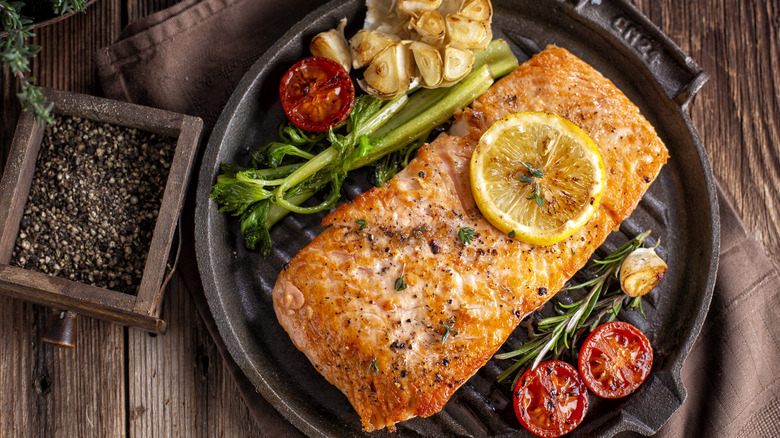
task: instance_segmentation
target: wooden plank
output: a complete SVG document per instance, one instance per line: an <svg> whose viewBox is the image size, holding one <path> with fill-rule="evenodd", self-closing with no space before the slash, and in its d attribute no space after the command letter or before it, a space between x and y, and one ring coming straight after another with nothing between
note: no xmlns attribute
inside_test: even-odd
<svg viewBox="0 0 780 438"><path fill-rule="evenodd" d="M48 319L54 313L50 309L0 295L0 419L0 436L103 436L122 437L126 433L125 387L125 329L114 324L87 318L78 318L78 348L71 350L52 346L41 341ZM96 78L90 56L94 50L111 42L120 33L120 0L102 0L90 6L88 15L80 15L43 29L37 29L35 42L43 47L32 67L32 73L41 85L79 92L96 92ZM0 127L0 155L4 165L19 113L15 82L5 74L2 80L2 123Z"/></svg>
<svg viewBox="0 0 780 438"><path fill-rule="evenodd" d="M51 312L50 309L2 296L0 300L0 329L2 344L0 355L0 436L109 436L120 437L125 433L125 405L123 329L111 323L85 318L77 320L79 332L91 334L80 338L78 349L65 349L47 344L40 340Z"/></svg>
<svg viewBox="0 0 780 438"><path fill-rule="evenodd" d="M240 396L233 380L226 372L219 354L206 328L200 321L182 279L177 274L171 282L170 289L164 296L162 317L169 323L169 331L163 336L153 337L139 330L130 330L128 339L129 379L128 393L129 437L187 436L192 437L245 437L262 435Z"/></svg>
<svg viewBox="0 0 780 438"><path fill-rule="evenodd" d="M33 117L29 112L25 112L20 118L9 153L9 158L0 182L0 264L7 264L11 259L16 238L19 232L19 227L33 178L36 164L37 157L43 135L43 130L37 127Z"/></svg>
<svg viewBox="0 0 780 438"><path fill-rule="evenodd" d="M155 316L159 314L158 308L162 299L161 287L166 271L165 267L170 253L176 251L171 248L174 235L179 225L179 217L188 190L190 178L198 149L203 123L200 118L189 116L183 116L178 131L178 139L162 201L146 263L143 277L140 285L134 312Z"/></svg>

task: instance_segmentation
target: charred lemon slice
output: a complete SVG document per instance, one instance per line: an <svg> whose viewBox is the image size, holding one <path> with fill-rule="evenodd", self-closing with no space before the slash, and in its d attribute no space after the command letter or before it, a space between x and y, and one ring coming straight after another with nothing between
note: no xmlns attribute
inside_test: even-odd
<svg viewBox="0 0 780 438"><path fill-rule="evenodd" d="M570 121L552 114L537 112L524 112L510 115L498 121L484 133L472 155L470 171L471 185L477 206L490 223L513 238L537 245L551 245L568 237L585 225L597 210L605 187L605 168L600 152L590 137Z"/></svg>

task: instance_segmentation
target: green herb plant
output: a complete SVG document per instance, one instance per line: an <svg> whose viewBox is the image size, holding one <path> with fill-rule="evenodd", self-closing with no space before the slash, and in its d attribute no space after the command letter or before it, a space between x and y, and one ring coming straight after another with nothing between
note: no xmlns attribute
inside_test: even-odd
<svg viewBox="0 0 780 438"><path fill-rule="evenodd" d="M567 290L590 288L589 293L581 300L568 304L557 302L554 306L555 315L541 320L537 325L537 330L530 339L518 348L512 351L495 355L496 359L508 359L519 358L496 378L501 381L515 374L513 385L526 369L532 369L545 360L558 358L565 351L573 348L579 339L597 328L601 323L613 321L624 306L639 310L644 315L641 306L641 297L632 297L625 294L619 287L611 288L612 282L617 281L622 263L631 252L642 246L651 232L647 231L638 235L603 259L594 261L591 267L594 271L594 277L582 283L563 288Z"/></svg>
<svg viewBox="0 0 780 438"><path fill-rule="evenodd" d="M333 208L340 198L343 181L351 170L374 164L374 184L382 184L408 163L413 153L435 128L449 120L456 111L466 106L490 87L496 78L508 73L518 66L518 62L505 40L495 40L485 50L475 52L476 60L471 74L461 82L448 88L420 89L388 101L383 101L367 95L359 96L348 119L343 125L323 134L308 133L285 121L279 129L278 139L253 152L251 165L246 168L224 163L210 196L218 203L220 211L240 216L241 230L247 248L268 255L271 249L270 228L290 212L306 214ZM318 192L326 193L323 200L316 205L302 206L306 201Z"/></svg>
<svg viewBox="0 0 780 438"><path fill-rule="evenodd" d="M35 36L33 32L35 26L32 18L24 15L23 8L26 2L16 1L0 0L0 31L4 32L0 37L0 53L4 74L10 71L11 76L16 78L18 84L17 97L23 110L32 112L39 124L51 123L51 110L53 105L47 102L41 92L39 87L34 84L35 78L29 75L30 71L30 63L40 50L40 46L31 44L30 40ZM76 11L85 12L86 0L47 0L52 12L57 15L62 15Z"/></svg>

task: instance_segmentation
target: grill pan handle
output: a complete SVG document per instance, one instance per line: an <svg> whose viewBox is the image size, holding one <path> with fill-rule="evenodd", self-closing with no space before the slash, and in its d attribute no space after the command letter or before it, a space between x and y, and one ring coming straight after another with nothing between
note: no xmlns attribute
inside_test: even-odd
<svg viewBox="0 0 780 438"><path fill-rule="evenodd" d="M601 28L606 30L637 55L657 80L668 97L676 103L685 111L693 98L708 79L708 75L686 54L659 29L626 0L561 0L575 5L575 11L582 17L599 24Z"/></svg>

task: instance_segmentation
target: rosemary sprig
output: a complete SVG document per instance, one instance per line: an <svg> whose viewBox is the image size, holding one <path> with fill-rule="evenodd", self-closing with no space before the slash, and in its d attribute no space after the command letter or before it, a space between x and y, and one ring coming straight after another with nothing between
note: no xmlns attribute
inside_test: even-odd
<svg viewBox="0 0 780 438"><path fill-rule="evenodd" d="M572 348L583 333L593 331L606 316L606 323L614 320L627 301L629 308L641 309L641 297L629 297L619 288L610 291L611 281L619 275L620 267L627 256L637 248L642 247L650 232L648 231L637 236L603 259L594 261L592 267L596 269L594 278L577 285L569 286L564 290L590 288L588 295L581 300L570 304L558 302L554 308L556 315L541 320L537 325L537 331L531 339L518 348L510 352L494 355L498 359L509 359L519 357L516 362L498 376L496 380L501 381L516 373L515 382L531 362L530 368L535 368L541 361L559 357L564 350Z"/></svg>

